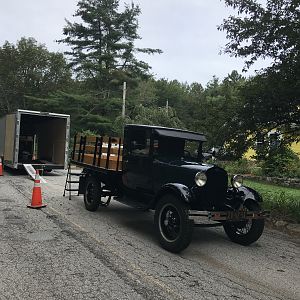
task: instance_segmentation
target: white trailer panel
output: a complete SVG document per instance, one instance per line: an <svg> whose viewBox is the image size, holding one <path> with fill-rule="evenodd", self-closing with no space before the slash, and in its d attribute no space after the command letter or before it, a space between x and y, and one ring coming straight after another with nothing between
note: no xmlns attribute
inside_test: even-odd
<svg viewBox="0 0 300 300"><path fill-rule="evenodd" d="M7 115L0 120L0 154L4 159L4 164L10 167L15 168L23 167L23 164L30 164L50 170L50 169L67 168L69 142L70 122L70 116L61 114L35 111L22 110L18 110L13 114Z"/></svg>

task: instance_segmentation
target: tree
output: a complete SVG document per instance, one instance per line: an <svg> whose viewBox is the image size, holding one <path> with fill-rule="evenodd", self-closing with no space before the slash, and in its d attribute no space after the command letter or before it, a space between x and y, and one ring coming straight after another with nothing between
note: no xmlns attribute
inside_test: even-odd
<svg viewBox="0 0 300 300"><path fill-rule="evenodd" d="M168 127L184 129L185 127L182 121L177 117L176 112L173 108L169 107L168 109L159 107L145 107L140 104L135 107L130 116L126 116L126 118L119 117L115 119L114 126L114 130L117 135L123 135L123 132L125 124L134 124L151 125Z"/></svg>
<svg viewBox="0 0 300 300"><path fill-rule="evenodd" d="M179 128L183 129L185 127L181 120L177 117L176 112L175 110L170 107L168 109L159 107L144 107L140 105L135 108L135 109L132 114L132 117L133 123L138 124L154 125L159 126L170 127L175 128Z"/></svg>
<svg viewBox="0 0 300 300"><path fill-rule="evenodd" d="M161 53L161 50L148 48L136 48L134 42L141 37L137 34L138 22L137 18L141 12L139 6L132 3L131 5L125 4L125 9L120 12L119 5L119 0L81 0L77 3L78 8L74 16L81 18L82 23L76 22L72 23L68 20L63 32L66 37L58 42L70 45L72 50L65 53L71 57L71 64L78 76L88 81L95 90L109 90L110 86L118 85L124 81L130 81L137 77L143 77L148 74L150 67L148 64L136 58L135 54L140 52L150 54L157 53Z"/></svg>
<svg viewBox="0 0 300 300"><path fill-rule="evenodd" d="M64 88L71 82L71 74L68 68L63 54L50 52L46 49L44 45L38 44L36 40L32 38L22 38L16 45L6 42L0 49L0 114L8 113L18 108L28 108L25 99L25 95L44 96L53 91Z"/></svg>
<svg viewBox="0 0 300 300"><path fill-rule="evenodd" d="M300 5L299 0L267 0L265 6L254 0L224 0L226 5L233 7L238 12L238 16L230 16L218 29L226 31L229 41L226 45L224 52L234 56L244 57L246 61L246 69L259 58L269 58L273 60L271 66L261 71L259 75L249 81L241 90L241 99L245 103L240 112L240 120L243 124L245 130L249 130L256 134L263 130L267 132L274 128L280 130L290 140L299 140L300 118L300 41L299 37L300 27Z"/></svg>
<svg viewBox="0 0 300 300"><path fill-rule="evenodd" d="M158 100L157 98L157 94L158 92L156 87L156 83L154 79L150 79L146 80L141 80L139 81L137 86L133 89L129 89L128 92L128 98L134 105L141 104L144 106L152 106L156 104Z"/></svg>
<svg viewBox="0 0 300 300"><path fill-rule="evenodd" d="M300 118L300 98L296 97L297 89L300 88L299 83L283 78L282 73L272 73L267 75L265 74L258 75L248 81L246 85L240 90L240 95L243 100L244 104L240 109L239 114L243 128L248 129L252 132L262 134L266 136L269 131L276 129L285 134L285 141L292 141L300 138L299 132Z"/></svg>
<svg viewBox="0 0 300 300"><path fill-rule="evenodd" d="M98 134L114 134L113 124L115 119L120 115L121 107L121 103L120 99L110 98L101 105L100 106L99 102L94 94L82 93L74 93L58 91L48 95L47 97L39 97L27 96L26 98L29 105L34 109L45 111L53 111L59 113L70 114L72 122L72 134L78 131L87 130L91 130Z"/></svg>
<svg viewBox="0 0 300 300"><path fill-rule="evenodd" d="M192 116L195 120L195 129L206 134L208 138L208 146L213 147L211 146L226 148L226 156L232 158L240 158L245 150L245 143L240 142L246 140L245 136L241 128L238 113L239 109L242 104L239 97L240 88L244 85L245 79L236 71L232 71L221 83L218 78L214 76L212 80L208 83L198 104L194 107Z"/></svg>
<svg viewBox="0 0 300 300"><path fill-rule="evenodd" d="M299 0L267 0L265 7L254 0L224 0L226 5L232 7L237 10L239 16L231 16L219 26L219 30L225 30L229 41L226 45L225 52L235 56L247 58L246 63L247 68L259 58L271 58L273 61L273 68L281 69L284 65L292 68L296 67L295 63L299 64L300 56L300 42L299 38L300 22L300 17Z"/></svg>

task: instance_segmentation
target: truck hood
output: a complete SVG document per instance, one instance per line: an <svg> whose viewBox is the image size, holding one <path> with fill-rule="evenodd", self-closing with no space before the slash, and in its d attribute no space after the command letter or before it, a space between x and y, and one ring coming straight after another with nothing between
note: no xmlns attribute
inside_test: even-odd
<svg viewBox="0 0 300 300"><path fill-rule="evenodd" d="M202 171L205 172L210 169L214 167L215 167L215 165L202 163L201 162L197 162L185 160L176 160L172 161L169 161L169 165L181 167L192 170L196 172Z"/></svg>

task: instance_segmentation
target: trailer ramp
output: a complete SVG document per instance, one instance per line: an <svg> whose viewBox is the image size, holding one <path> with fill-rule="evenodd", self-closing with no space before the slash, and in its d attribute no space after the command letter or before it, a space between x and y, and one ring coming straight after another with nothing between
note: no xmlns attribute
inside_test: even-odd
<svg viewBox="0 0 300 300"><path fill-rule="evenodd" d="M29 176L34 180L36 175L36 171L32 165L30 164L23 164L24 167ZM42 177L40 175L40 179L42 183L46 183L46 180Z"/></svg>

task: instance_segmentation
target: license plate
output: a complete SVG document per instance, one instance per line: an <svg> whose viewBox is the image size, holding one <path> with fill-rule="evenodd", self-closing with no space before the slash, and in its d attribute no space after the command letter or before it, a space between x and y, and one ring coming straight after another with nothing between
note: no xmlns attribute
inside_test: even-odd
<svg viewBox="0 0 300 300"><path fill-rule="evenodd" d="M245 210L241 210L237 211L231 211L227 212L227 220L242 220L247 218L247 211Z"/></svg>

